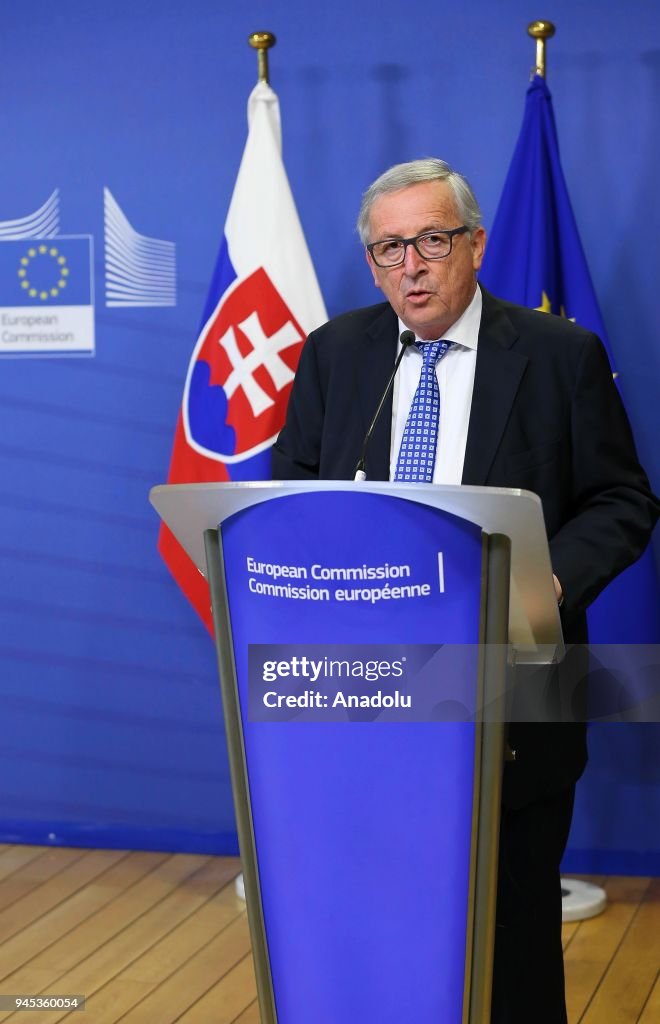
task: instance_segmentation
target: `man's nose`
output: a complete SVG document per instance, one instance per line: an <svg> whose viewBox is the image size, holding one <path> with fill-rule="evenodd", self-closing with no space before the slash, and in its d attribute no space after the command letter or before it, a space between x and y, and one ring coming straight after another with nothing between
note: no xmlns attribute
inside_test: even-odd
<svg viewBox="0 0 660 1024"><path fill-rule="evenodd" d="M404 258L404 270L408 276L415 276L421 271L426 270L426 261L419 254L411 242L406 247Z"/></svg>

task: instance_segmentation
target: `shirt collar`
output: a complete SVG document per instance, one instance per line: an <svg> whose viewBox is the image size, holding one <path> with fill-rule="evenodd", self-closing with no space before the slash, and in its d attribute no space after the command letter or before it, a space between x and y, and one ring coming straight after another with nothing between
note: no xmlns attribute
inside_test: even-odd
<svg viewBox="0 0 660 1024"><path fill-rule="evenodd" d="M479 331L482 311L482 296L480 288L477 286L473 297L470 303L459 318L439 340L450 340L456 345L477 351ZM399 334L408 329L399 317Z"/></svg>

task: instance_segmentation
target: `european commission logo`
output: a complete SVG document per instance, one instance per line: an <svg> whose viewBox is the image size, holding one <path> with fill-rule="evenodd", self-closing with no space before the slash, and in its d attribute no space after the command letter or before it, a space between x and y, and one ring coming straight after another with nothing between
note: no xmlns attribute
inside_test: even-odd
<svg viewBox="0 0 660 1024"><path fill-rule="evenodd" d="M0 355L91 355L94 351L94 313L92 283L92 239L88 236L55 236L54 238L8 239L0 240Z"/></svg>
<svg viewBox="0 0 660 1024"><path fill-rule="evenodd" d="M0 355L94 355L93 238L87 235L60 235L60 192L56 188L43 205L25 217L0 222ZM176 248L173 242L140 234L132 226L109 189L104 188L105 305L109 307L171 307L176 305Z"/></svg>

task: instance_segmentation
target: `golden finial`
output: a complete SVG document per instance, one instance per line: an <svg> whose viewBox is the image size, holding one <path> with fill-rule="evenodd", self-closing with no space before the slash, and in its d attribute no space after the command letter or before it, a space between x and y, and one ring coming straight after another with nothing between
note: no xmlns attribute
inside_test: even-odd
<svg viewBox="0 0 660 1024"><path fill-rule="evenodd" d="M536 40L536 64L533 73L545 78L546 74L546 40L555 35L555 26L552 22L545 20L537 20L530 23L527 30L529 35Z"/></svg>
<svg viewBox="0 0 660 1024"><path fill-rule="evenodd" d="M257 50L258 62L258 78L259 82L269 83L268 49L276 44L276 38L274 34L270 32L254 32L249 37L248 41L250 46Z"/></svg>

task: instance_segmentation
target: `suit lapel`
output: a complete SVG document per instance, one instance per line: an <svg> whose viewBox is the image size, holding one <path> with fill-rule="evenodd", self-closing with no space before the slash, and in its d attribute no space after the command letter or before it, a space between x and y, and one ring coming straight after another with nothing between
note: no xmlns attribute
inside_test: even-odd
<svg viewBox="0 0 660 1024"><path fill-rule="evenodd" d="M396 356L397 332L397 318L390 306L386 305L383 310L359 341L359 358L356 364L356 390L358 398L358 407L363 420L362 437L366 433L391 374ZM391 391L381 412L367 451L366 466L367 478L371 480L389 480L389 472L392 408L392 396Z"/></svg>
<svg viewBox="0 0 660 1024"><path fill-rule="evenodd" d="M527 362L527 357L511 349L518 335L506 313L506 308L482 288L483 306L479 335L472 402L462 480L463 484L484 485L507 423Z"/></svg>

